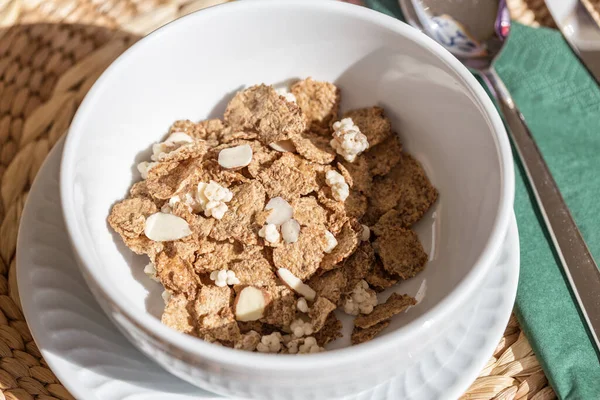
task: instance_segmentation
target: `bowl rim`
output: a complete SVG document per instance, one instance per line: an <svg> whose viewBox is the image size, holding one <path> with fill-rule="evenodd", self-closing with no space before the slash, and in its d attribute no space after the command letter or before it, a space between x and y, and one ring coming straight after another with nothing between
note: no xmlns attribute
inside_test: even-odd
<svg viewBox="0 0 600 400"><path fill-rule="evenodd" d="M307 0L288 0L284 2L275 2L268 0L253 0L232 2L192 13L167 24L137 42L116 59L103 73L88 92L76 113L68 132L62 157L60 173L60 194L66 227L81 271L99 302L107 301L115 309L150 337L170 348L201 360L211 361L231 366L284 372L313 369L331 368L342 365L355 365L362 360L371 359L374 354L385 354L395 342L420 335L431 324L444 319L454 310L466 302L494 261L510 223L514 198L514 174L512 152L503 123L494 105L483 88L465 66L438 43L400 20L370 9L337 1ZM243 12L250 9L271 9L275 7L303 9L315 12L328 12L360 19L370 24L378 25L412 41L439 58L447 66L455 72L480 106L490 125L500 163L501 181L501 197L492 230L487 242L473 266L461 282L437 304L418 318L388 334L363 344L328 352L313 354L309 357L296 357L277 354L251 353L214 345L163 325L157 318L141 312L126 301L101 273L100 268L94 268L95 262L94 256L88 251L74 211L73 185L69 183L74 171L74 163L79 141L85 134L84 126L87 113L93 112L92 103L117 68L139 51L147 48L160 39L165 32L183 28L215 16Z"/></svg>

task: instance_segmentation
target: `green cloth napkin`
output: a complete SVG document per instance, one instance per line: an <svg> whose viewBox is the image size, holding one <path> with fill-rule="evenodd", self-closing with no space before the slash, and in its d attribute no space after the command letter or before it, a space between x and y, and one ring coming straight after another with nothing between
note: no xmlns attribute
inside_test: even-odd
<svg viewBox="0 0 600 400"><path fill-rule="evenodd" d="M573 54L559 32L543 28L531 28L516 23L512 25L510 37L496 67L528 123L562 193L596 260L600 260L600 88ZM527 184L521 166L517 161L515 211L518 223L521 249L521 271L516 303L517 315L557 395L562 399L600 399L600 361L570 289ZM364 0L365 5L394 17L403 18L397 0Z"/></svg>

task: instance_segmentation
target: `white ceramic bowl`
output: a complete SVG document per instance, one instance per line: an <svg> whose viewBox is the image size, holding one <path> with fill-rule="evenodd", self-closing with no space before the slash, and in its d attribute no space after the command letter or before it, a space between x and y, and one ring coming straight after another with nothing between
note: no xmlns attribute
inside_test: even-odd
<svg viewBox="0 0 600 400"><path fill-rule="evenodd" d="M327 399L368 388L409 367L422 348L443 332L454 311L469 301L496 256L510 220L514 187L511 152L501 120L482 88L466 69L444 49L420 33L397 20L368 9L336 2L298 0L281 2L241 1L201 11L169 24L134 45L103 74L84 100L69 131L61 167L61 196L68 230L85 278L102 307L133 344L174 374L196 385L222 394L271 399ZM239 88L259 82L274 83L306 76L335 82L343 91L342 109L382 104L407 149L421 161L441 195L437 205L416 227L432 259L417 281L427 280L427 294L422 303L397 318L381 337L362 345L309 356L268 355L242 352L216 346L171 330L157 319L161 310L158 286L143 277L144 258L132 255L105 222L112 204L125 196L131 183L139 179L134 165L147 157L150 145L161 138L174 120L185 118L196 120L222 115L226 102ZM400 284L399 292L414 290L415 280Z"/></svg>

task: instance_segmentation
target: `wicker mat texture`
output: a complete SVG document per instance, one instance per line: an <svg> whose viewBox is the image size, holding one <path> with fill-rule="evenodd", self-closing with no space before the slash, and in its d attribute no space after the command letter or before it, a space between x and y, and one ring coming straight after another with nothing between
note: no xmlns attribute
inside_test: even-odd
<svg viewBox="0 0 600 400"><path fill-rule="evenodd" d="M0 0L0 399L39 400L73 399L47 366L30 334L22 313L16 279L15 249L20 216L31 184L46 155L67 129L78 105L96 79L113 60L139 38L171 20L196 10L226 1L219 0ZM545 400L556 398L514 316L510 321L493 357L463 399L522 399ZM553 22L542 0L507 0L514 18L526 24L552 26Z"/></svg>

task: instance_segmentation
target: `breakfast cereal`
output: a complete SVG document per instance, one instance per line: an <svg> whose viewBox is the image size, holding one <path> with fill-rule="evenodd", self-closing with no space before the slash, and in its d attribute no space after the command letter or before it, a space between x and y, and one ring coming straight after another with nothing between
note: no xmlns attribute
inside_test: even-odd
<svg viewBox="0 0 600 400"><path fill-rule="evenodd" d="M127 197L114 205L107 221L132 251L150 257L143 272L163 286L164 310L161 320L165 325L209 342L239 350L285 354L310 354L325 351L323 347L342 336L342 323L335 314L337 309L354 317L354 330L349 341L355 345L372 339L388 326L392 317L417 303L411 296L393 293L385 303L378 304L377 293L417 274L424 268L428 257L411 226L422 218L438 197L419 162L405 152L382 107L377 106L348 111L339 118L340 91L334 84L307 79L277 90L262 83L237 92L228 104L223 118L195 122L180 119L170 127L165 140L152 146L152 157L138 165L142 180L133 185Z"/></svg>
<svg viewBox="0 0 600 400"><path fill-rule="evenodd" d="M233 239L238 241L245 245L254 245L259 241L256 233L253 229L252 222L256 214L264 209L265 189L258 181L252 181L239 185L233 189L233 197L229 204L229 211L220 220L216 222L209 236L218 241Z"/></svg>
<svg viewBox="0 0 600 400"><path fill-rule="evenodd" d="M338 304L342 294L345 290L347 283L347 279L341 268L339 268L324 273L321 275L314 275L308 282L308 286L317 292L318 296L329 299L332 303Z"/></svg>
<svg viewBox="0 0 600 400"><path fill-rule="evenodd" d="M350 111L344 114L343 118L348 118L352 120L354 124L358 127L362 134L366 136L370 147L373 147L384 141L392 135L391 126L389 119L385 117L383 108L376 106L374 107L364 108Z"/></svg>
<svg viewBox="0 0 600 400"><path fill-rule="evenodd" d="M274 161L270 166L264 169L256 178L263 184L266 191L270 198L280 196L289 201L301 195L306 195L318 189L315 166L295 155L291 153L283 153L278 160Z"/></svg>
<svg viewBox="0 0 600 400"><path fill-rule="evenodd" d="M437 197L437 191L433 188L421 166L411 155L403 154L399 163L391 169L387 175L374 178L373 183L373 195L369 196L370 206L367 212L370 221L377 222L381 216L390 210L395 208L404 215L408 223L411 224L419 220L435 201Z"/></svg>
<svg viewBox="0 0 600 400"><path fill-rule="evenodd" d="M365 277L365 279L371 287L376 291L380 292L393 286L400 281L400 277L392 275L385 270L380 260L377 260L374 265L372 269Z"/></svg>
<svg viewBox="0 0 600 400"><path fill-rule="evenodd" d="M399 227L386 231L385 235L377 237L373 244L374 249L379 255L383 263L384 269L390 274L399 276L403 279L408 279L414 276L424 268L427 261L427 256L415 232L411 230Z"/></svg>
<svg viewBox="0 0 600 400"><path fill-rule="evenodd" d="M366 342L372 340L376 336L382 331L389 326L390 322L389 320L385 320L366 329L363 329L356 327L354 329L351 336L351 344L355 345Z"/></svg>
<svg viewBox="0 0 600 400"><path fill-rule="evenodd" d="M313 303L309 310L308 314L311 320L312 327L314 332L320 331L325 325L327 319L331 312L332 312L337 308L336 304L329 300L325 297L318 297Z"/></svg>
<svg viewBox="0 0 600 400"><path fill-rule="evenodd" d="M364 155L371 175L376 176L386 175L400 161L402 152L402 146L397 135L395 133L381 143L372 147L369 152Z"/></svg>
<svg viewBox="0 0 600 400"><path fill-rule="evenodd" d="M363 329L369 328L379 323L389 319L390 317L406 310L408 307L416 304L416 300L410 296L406 295L400 295L396 293L392 293L385 303L380 304L374 307L371 313L359 315L355 320L355 327Z"/></svg>
<svg viewBox="0 0 600 400"><path fill-rule="evenodd" d="M335 151L329 146L329 140L324 136L313 132L307 131L291 139L298 154L310 161L311 161L321 164L329 164L335 160Z"/></svg>
<svg viewBox="0 0 600 400"><path fill-rule="evenodd" d="M321 262L325 254L327 243L325 236L326 231L324 227L314 226L309 226L302 229L300 237L298 241L294 243L286 243L274 249L272 255L275 268L287 268L296 276L302 280L310 278L319 268Z"/></svg>
<svg viewBox="0 0 600 400"><path fill-rule="evenodd" d="M371 244L369 241L363 241L352 255L345 260L340 270L344 275L347 281L346 292L355 286L360 280L365 279L371 272L376 261L375 253Z"/></svg>
<svg viewBox="0 0 600 400"><path fill-rule="evenodd" d="M248 351L255 351L261 341L261 335L257 332L252 330L246 333L240 335L240 339L234 344L234 348L243 350Z"/></svg>
<svg viewBox="0 0 600 400"><path fill-rule="evenodd" d="M342 229L334 239L337 241L337 245L329 252L324 256L320 264L320 269L323 271L327 271L335 268L339 268L340 263L354 252L357 247L360 240L359 237L360 233L356 224L351 224L347 222Z"/></svg>
<svg viewBox="0 0 600 400"><path fill-rule="evenodd" d="M260 141L265 145L282 140L286 140L303 132L306 127L305 119L299 107L295 104L287 101L279 95L272 87L261 84L238 92L230 102L224 114L224 123L236 130L256 132Z"/></svg>
<svg viewBox="0 0 600 400"><path fill-rule="evenodd" d="M353 189L363 194L367 195L371 194L373 180L373 176L370 170L369 165L365 157L360 157L355 161L351 163L342 160L343 171L350 177L352 183L351 185Z"/></svg>
<svg viewBox="0 0 600 400"><path fill-rule="evenodd" d="M296 102L300 108L310 131L321 133L325 135L329 134L329 127L337 118L340 100L340 90L334 85L328 82L319 82L308 78L292 85L291 90L296 99Z"/></svg>
<svg viewBox="0 0 600 400"><path fill-rule="evenodd" d="M324 346L333 341L341 337L342 324L340 320L336 317L334 313L330 313L322 329L315 334L314 336L320 346Z"/></svg>
<svg viewBox="0 0 600 400"><path fill-rule="evenodd" d="M188 299L182 294L178 294L171 296L165 307L161 320L162 323L180 332L190 334L194 331L195 327L192 323L192 317L190 313Z"/></svg>

